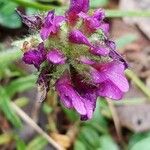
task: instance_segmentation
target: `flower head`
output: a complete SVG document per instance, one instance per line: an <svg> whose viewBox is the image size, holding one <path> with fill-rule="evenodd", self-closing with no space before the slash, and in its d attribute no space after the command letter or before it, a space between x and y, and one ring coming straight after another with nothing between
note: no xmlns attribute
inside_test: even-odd
<svg viewBox="0 0 150 150"><path fill-rule="evenodd" d="M68 23L71 25L75 25L75 23L76 23L78 18L79 18L78 14L81 12L87 13L89 9L89 0L71 0L70 2L70 6L68 11L66 13L66 18L68 19Z"/></svg>
<svg viewBox="0 0 150 150"><path fill-rule="evenodd" d="M76 74L73 74L72 78L67 74L63 75L57 82L56 85L56 89L60 97L63 104L68 108L73 108L81 115L81 119L84 120L91 119L94 111L95 109L97 96L96 93L96 87L87 83L83 81L82 76L79 76L81 75L74 73ZM77 80L78 82L78 83L76 82Z"/></svg>
<svg viewBox="0 0 150 150"><path fill-rule="evenodd" d="M104 23L103 19L105 18L105 14L103 10L99 9L97 10L93 13L93 16L90 16L83 12L79 13L79 17L83 19L84 24L83 25L83 29L90 34L97 30L98 29L102 29L104 33L108 33L109 31L109 25L108 23Z"/></svg>
<svg viewBox="0 0 150 150"><path fill-rule="evenodd" d="M28 26L30 28L38 28L39 29L42 25L42 19L39 15L27 16L21 13L20 11L16 10L19 15L22 19L22 22Z"/></svg>
<svg viewBox="0 0 150 150"><path fill-rule="evenodd" d="M42 93L41 100L45 99L48 90L55 89L59 96L60 100L64 106L70 109L75 109L79 113L81 120L87 120L92 118L95 109L97 97L107 97L116 100L120 100L123 96L129 89L129 85L124 73L126 68L128 67L127 62L123 58L116 50L115 43L108 38L109 26L104 20L106 15L102 9L95 10L92 16L88 14L89 4L89 0L71 0L69 10L65 14L65 16L59 16L55 15L54 11L49 11L45 17L41 18L40 25L38 29L42 42L37 48L33 43L31 48L30 48L24 53L23 60L25 63L34 65L39 71L39 76L37 82L39 88L40 86L40 93ZM30 21L33 25L37 25L37 21ZM24 19L28 20L33 19L23 16L23 20Z"/></svg>
<svg viewBox="0 0 150 150"><path fill-rule="evenodd" d="M99 96L108 97L112 99L121 99L125 92L127 92L129 88L128 82L124 74L125 67L123 63L116 61L111 61L111 62L99 64L95 64L91 66L95 69L94 70L92 73L93 81L98 84L99 84L99 88L98 93Z"/></svg>
<svg viewBox="0 0 150 150"><path fill-rule="evenodd" d="M47 56L47 60L51 63L56 64L65 64L65 59L66 59L64 55L62 54L60 50L56 49L52 49L52 50L48 52Z"/></svg>
<svg viewBox="0 0 150 150"><path fill-rule="evenodd" d="M26 64L30 64L34 65L37 69L39 69L41 64L46 60L46 51L44 47L44 44L42 43L41 42L37 48L35 48L31 49L24 53L23 60Z"/></svg>
<svg viewBox="0 0 150 150"><path fill-rule="evenodd" d="M54 35L57 34L58 31L61 23L65 20L65 17L61 16L56 16L54 15L54 11L50 11L44 19L40 33L41 34L41 38L44 40L48 38L50 35Z"/></svg>

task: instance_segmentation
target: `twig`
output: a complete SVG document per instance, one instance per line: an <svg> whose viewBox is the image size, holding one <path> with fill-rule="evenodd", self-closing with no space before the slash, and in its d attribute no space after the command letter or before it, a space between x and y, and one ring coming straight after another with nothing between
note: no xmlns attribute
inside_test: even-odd
<svg viewBox="0 0 150 150"><path fill-rule="evenodd" d="M15 103L11 102L11 105L14 110L22 119L23 120L28 124L37 132L43 136L43 138L45 138L52 146L58 150L63 150L63 148L59 145L46 133L30 118L27 114L18 107Z"/></svg>
<svg viewBox="0 0 150 150"><path fill-rule="evenodd" d="M138 77L133 71L129 70L127 70L126 73L127 77L131 79L136 86L143 91L143 92L149 99L147 100L150 100L150 90Z"/></svg>
<svg viewBox="0 0 150 150"><path fill-rule="evenodd" d="M116 111L114 107L114 105L112 101L113 100L107 99L108 105L111 112L115 127L118 137L121 143L123 141L122 138L121 130L120 123L117 112Z"/></svg>

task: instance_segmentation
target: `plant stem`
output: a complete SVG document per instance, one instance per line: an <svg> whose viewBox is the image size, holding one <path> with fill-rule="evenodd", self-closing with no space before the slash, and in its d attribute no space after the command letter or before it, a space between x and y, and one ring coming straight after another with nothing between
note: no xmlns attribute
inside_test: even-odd
<svg viewBox="0 0 150 150"><path fill-rule="evenodd" d="M20 0L9 0L12 2L16 3L21 6L26 7L30 7L41 10L46 10L44 11L48 10L51 10L57 8L57 6L46 5L36 2L32 1Z"/></svg>
<svg viewBox="0 0 150 150"><path fill-rule="evenodd" d="M126 74L128 77L129 78L132 80L135 85L143 91L143 92L149 99L150 101L150 90L137 76L133 71L129 70L128 71L127 69Z"/></svg>
<svg viewBox="0 0 150 150"><path fill-rule="evenodd" d="M150 17L150 11L130 11L114 10L106 10L106 16L111 18L116 17ZM47 5L36 2L23 0L9 0L12 2L16 3L21 6L26 7L30 7L41 10L46 10L44 11L60 8L57 6ZM63 9L65 8L64 6Z"/></svg>
<svg viewBox="0 0 150 150"><path fill-rule="evenodd" d="M57 149L55 150L63 150L63 148L56 142L44 131L42 131L44 130L40 128L27 114L23 111L13 102L9 103L11 104L11 106L14 110L22 119L23 120L29 125L37 132L41 135L44 137L42 138L44 138L55 148Z"/></svg>
<svg viewBox="0 0 150 150"><path fill-rule="evenodd" d="M115 10L106 10L106 16L109 17L113 18L114 17L150 17L150 10L146 11L142 10L144 11L141 10L137 11L129 11Z"/></svg>

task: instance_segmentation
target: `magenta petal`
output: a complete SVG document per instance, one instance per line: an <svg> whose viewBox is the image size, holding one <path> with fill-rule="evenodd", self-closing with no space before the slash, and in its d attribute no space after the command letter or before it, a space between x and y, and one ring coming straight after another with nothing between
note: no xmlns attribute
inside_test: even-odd
<svg viewBox="0 0 150 150"><path fill-rule="evenodd" d="M87 38L81 31L77 30L74 30L70 32L69 35L69 41L73 43L80 44L84 44L88 46L92 46L91 45L88 39Z"/></svg>
<svg viewBox="0 0 150 150"><path fill-rule="evenodd" d="M91 76L94 83L98 84L104 82L106 79L107 81L107 78L103 72L100 72L94 68L90 68Z"/></svg>
<svg viewBox="0 0 150 150"><path fill-rule="evenodd" d="M116 45L114 41L109 40L105 40L106 45L109 47L111 48L109 49L116 50Z"/></svg>
<svg viewBox="0 0 150 150"><path fill-rule="evenodd" d="M102 29L104 33L108 34L109 32L109 28L110 28L108 23L103 23L100 25L100 29Z"/></svg>
<svg viewBox="0 0 150 150"><path fill-rule="evenodd" d="M86 30L91 32L92 34L92 32L100 27L101 23L98 19L92 16L89 16L85 13L81 12L81 14L80 12L78 16L83 19L85 24L85 28L88 28Z"/></svg>
<svg viewBox="0 0 150 150"><path fill-rule="evenodd" d="M40 43L37 49L32 49L24 53L24 55L22 59L23 59L23 60L26 64L30 64L34 65L38 70L40 66L46 59L46 52L44 48L44 44L42 43Z"/></svg>
<svg viewBox="0 0 150 150"><path fill-rule="evenodd" d="M63 102L66 107L70 108L74 107L78 113L82 115L86 115L86 110L83 102L83 98L75 91L70 82L71 82L68 76L69 75L65 75L63 76L57 81L56 85L56 89L60 97L62 102Z"/></svg>
<svg viewBox="0 0 150 150"><path fill-rule="evenodd" d="M70 5L69 9L67 13L76 12L76 14L81 13L79 12L83 12L87 13L89 9L89 0L70 0Z"/></svg>
<svg viewBox="0 0 150 150"><path fill-rule="evenodd" d="M93 15L94 16L89 16L85 13L82 13L84 12L79 13L79 17L82 18L83 18L84 22L84 26L85 30L86 31L90 33L96 32L94 31L100 28L105 32L107 33L109 29L109 28L108 24L103 23L103 20L105 17L104 11L100 9L99 9L95 11Z"/></svg>
<svg viewBox="0 0 150 150"><path fill-rule="evenodd" d="M75 25L79 17L78 18L78 14L81 12L83 12L87 13L89 9L89 0L70 0L70 5L69 9L66 13L66 18L68 19L68 23L73 26Z"/></svg>
<svg viewBox="0 0 150 150"><path fill-rule="evenodd" d="M82 114L81 119L82 120L87 120L92 118L96 105L97 95L95 93L91 93L90 90L88 91L87 92L84 96L84 102L87 113L87 114L83 116Z"/></svg>
<svg viewBox="0 0 150 150"><path fill-rule="evenodd" d="M54 15L54 11L50 11L50 13L49 11L46 17L45 17L43 25L40 32L41 38L44 40L48 38L49 36L57 33L59 29L60 25L60 23L64 21L65 19L65 17L61 16L56 16Z"/></svg>
<svg viewBox="0 0 150 150"><path fill-rule="evenodd" d="M39 15L27 16L21 13L20 11L16 10L19 15L21 18L23 23L25 24L30 28L39 28L37 29L41 28L42 24L42 19Z"/></svg>
<svg viewBox="0 0 150 150"><path fill-rule="evenodd" d="M109 54L110 50L108 47L98 46L96 47L94 47L90 49L91 53L96 54L94 55L107 56Z"/></svg>
<svg viewBox="0 0 150 150"><path fill-rule="evenodd" d="M55 64L64 64L66 59L62 52L61 51L57 49L52 49L54 50L49 51L47 55L47 60L52 63Z"/></svg>
<svg viewBox="0 0 150 150"><path fill-rule="evenodd" d="M105 17L105 13L104 10L100 9L98 9L94 12L93 17L94 19L95 17L98 21L102 21Z"/></svg>
<svg viewBox="0 0 150 150"><path fill-rule="evenodd" d="M115 42L111 41L106 39L105 42L108 47L110 47L110 51L109 56L114 60L118 60L124 64L126 70L128 67L129 67L127 62L126 61L116 50L116 46Z"/></svg>
<svg viewBox="0 0 150 150"><path fill-rule="evenodd" d="M127 80L124 74L124 65L121 63L119 63L115 61L113 62L112 62L110 67L107 71L106 74L109 79L110 80L123 92L127 92L129 89L129 85Z"/></svg>
<svg viewBox="0 0 150 150"><path fill-rule="evenodd" d="M95 109L97 97L97 86L96 86L89 82L84 81L83 82L84 78L83 76L78 74L78 73L74 71L73 74L72 78L72 82L74 86L74 87L79 94L81 96L82 96L84 104L86 111L86 115L81 115L81 120L84 120L91 119L93 115L93 113ZM71 71L73 71L72 69Z"/></svg>
<svg viewBox="0 0 150 150"><path fill-rule="evenodd" d="M98 91L98 95L103 97L107 97L112 99L119 100L122 98L124 93L119 89L116 85L109 81L106 81L102 83L101 82L100 87Z"/></svg>
<svg viewBox="0 0 150 150"><path fill-rule="evenodd" d="M129 85L127 80L124 74L124 70L125 70L124 64L119 62L120 61L114 61L104 64L97 64L93 65L94 69L92 70L91 71L91 75L92 77L94 82L97 83L101 84L102 83L108 81L112 83L114 85L121 91L123 92L127 92L129 89Z"/></svg>
<svg viewBox="0 0 150 150"><path fill-rule="evenodd" d="M84 56L81 56L79 60L81 62L84 64L91 65L93 65L95 62Z"/></svg>

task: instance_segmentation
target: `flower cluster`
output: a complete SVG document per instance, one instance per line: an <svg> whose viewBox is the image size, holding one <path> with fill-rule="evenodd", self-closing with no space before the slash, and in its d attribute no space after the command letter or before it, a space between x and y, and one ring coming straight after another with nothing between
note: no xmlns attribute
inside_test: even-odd
<svg viewBox="0 0 150 150"><path fill-rule="evenodd" d="M47 92L51 89L55 89L59 96L61 101L67 108L71 109L75 109L80 115L82 120L91 119L96 105L96 101L98 97L107 97L112 99L117 100L121 99L125 92L127 92L129 88L128 82L124 74L125 70L128 66L125 60L117 53L115 43L108 38L109 28L109 24L104 22L105 14L102 9L95 10L92 15L88 15L89 5L89 0L71 0L70 6L68 11L62 16L55 15L55 11L49 11L44 18L40 15L32 16L25 16L19 12L20 16L21 16L24 23L30 28L38 30L41 38L43 42L39 42L38 46L33 45L24 52L23 60L26 64L30 64L35 66L39 72L39 76L37 82L38 86ZM44 99L46 95L44 95L43 98Z"/></svg>

